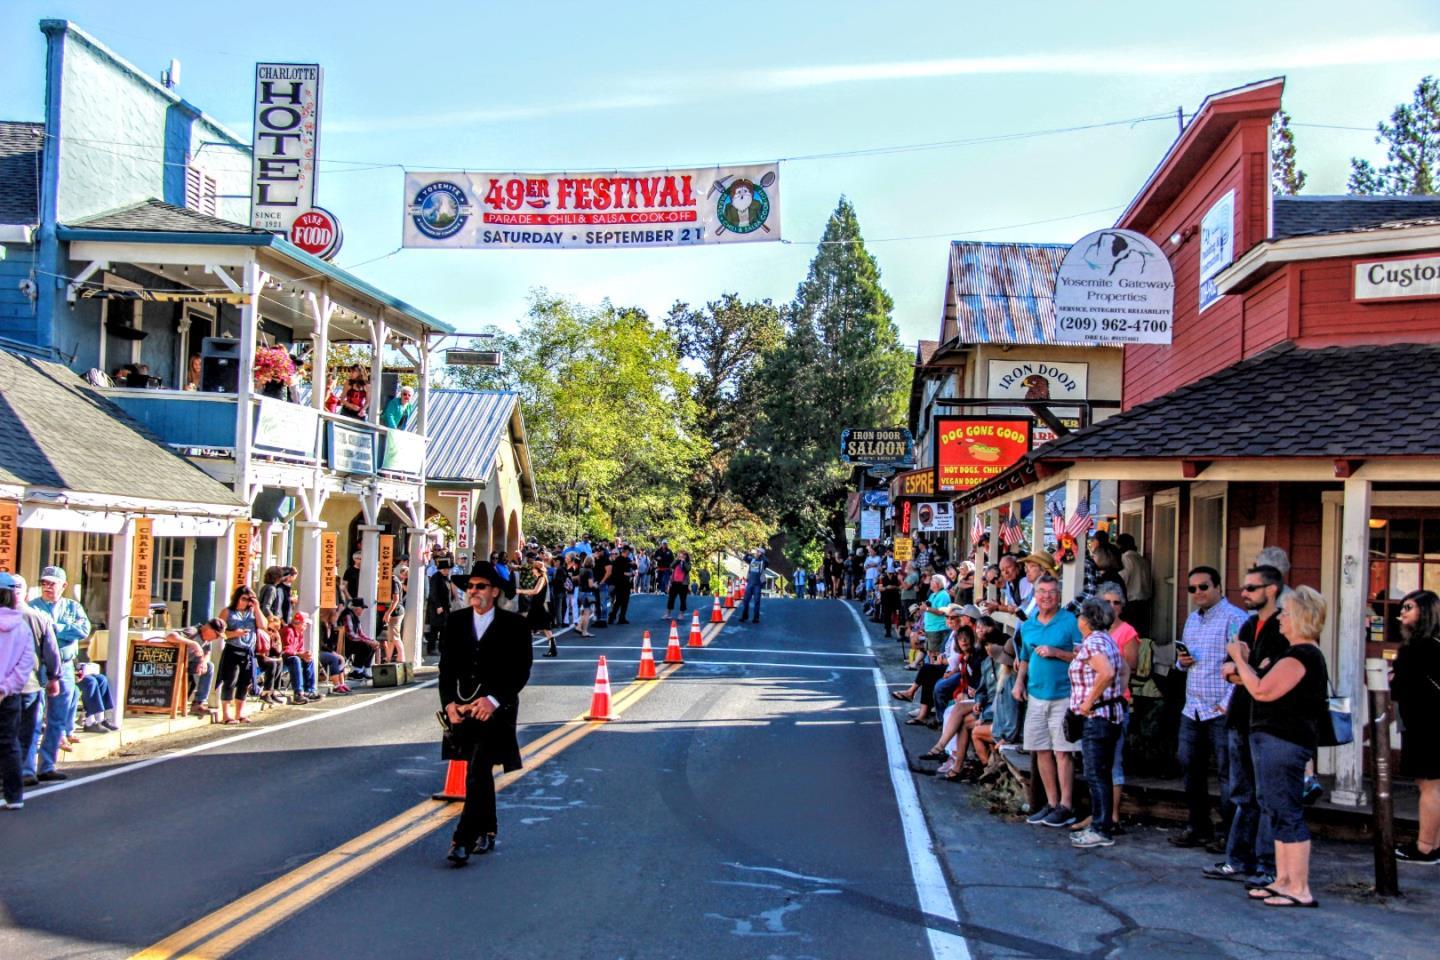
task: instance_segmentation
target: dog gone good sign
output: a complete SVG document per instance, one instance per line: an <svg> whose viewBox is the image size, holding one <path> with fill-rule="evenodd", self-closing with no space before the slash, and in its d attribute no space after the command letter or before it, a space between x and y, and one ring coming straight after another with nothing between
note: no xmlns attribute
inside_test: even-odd
<svg viewBox="0 0 1440 960"><path fill-rule="evenodd" d="M935 441L936 491L941 494L966 491L998 475L1017 462L1030 450L1032 422L1028 419L992 417L957 417L943 416L934 418Z"/></svg>
<svg viewBox="0 0 1440 960"><path fill-rule="evenodd" d="M781 240L779 164L756 165L629 172L569 173L406 173L403 246L436 249L587 249L713 245Z"/></svg>

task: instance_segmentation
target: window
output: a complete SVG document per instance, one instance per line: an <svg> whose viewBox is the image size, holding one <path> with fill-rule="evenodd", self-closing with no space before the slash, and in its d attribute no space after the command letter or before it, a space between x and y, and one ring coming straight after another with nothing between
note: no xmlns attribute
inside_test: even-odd
<svg viewBox="0 0 1440 960"><path fill-rule="evenodd" d="M1220 571L1223 585L1225 578L1226 488L1223 483L1195 484L1191 492L1190 544L1189 567L1208 566Z"/></svg>
<svg viewBox="0 0 1440 960"><path fill-rule="evenodd" d="M217 216L217 191L215 179L196 166L186 165L185 206L189 209L210 216Z"/></svg>
<svg viewBox="0 0 1440 960"><path fill-rule="evenodd" d="M186 538L162 537L155 540L156 573L155 580L155 599L177 604L184 599L186 546Z"/></svg>
<svg viewBox="0 0 1440 960"><path fill-rule="evenodd" d="M1400 600L1410 591L1424 589L1440 592L1440 511L1377 509L1372 511L1370 537L1368 594L1371 602L1369 641L1373 644L1395 645L1401 642L1398 621ZM1381 650L1372 648L1367 650L1368 656L1382 656Z"/></svg>
<svg viewBox="0 0 1440 960"><path fill-rule="evenodd" d="M112 536L108 534L84 533L81 546L81 569L80 580L82 587L81 602L90 618L97 629L108 625L112 550Z"/></svg>

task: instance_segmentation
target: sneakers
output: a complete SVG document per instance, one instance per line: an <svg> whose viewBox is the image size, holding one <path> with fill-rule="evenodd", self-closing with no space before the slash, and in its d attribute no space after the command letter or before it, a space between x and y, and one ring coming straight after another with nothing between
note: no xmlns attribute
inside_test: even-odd
<svg viewBox="0 0 1440 960"><path fill-rule="evenodd" d="M1056 809L1046 804L1026 818L1026 822L1033 825L1038 825L1043 823L1052 813Z"/></svg>
<svg viewBox="0 0 1440 960"><path fill-rule="evenodd" d="M4 805L4 809L14 811L18 811L24 808L24 801L9 802L7 801Z"/></svg>
<svg viewBox="0 0 1440 960"><path fill-rule="evenodd" d="M1324 794L1324 789L1320 782L1314 777L1306 777L1304 781L1301 799L1301 803L1306 806L1314 805Z"/></svg>
<svg viewBox="0 0 1440 960"><path fill-rule="evenodd" d="M1072 847L1080 848L1110 847L1114 845L1114 840L1091 827L1071 836Z"/></svg>
<svg viewBox="0 0 1440 960"><path fill-rule="evenodd" d="M1053 828L1059 828L1068 826L1073 823L1076 819L1071 809L1062 805L1052 808L1049 814L1041 821L1042 825Z"/></svg>
<svg viewBox="0 0 1440 960"><path fill-rule="evenodd" d="M1409 863L1428 865L1434 865L1440 862L1440 848L1436 848L1427 853L1421 852L1415 842L1396 846L1395 853L1397 859Z"/></svg>
<svg viewBox="0 0 1440 960"><path fill-rule="evenodd" d="M68 780L68 775L55 770L40 772L37 776L37 781L42 782L56 782Z"/></svg>
<svg viewBox="0 0 1440 960"><path fill-rule="evenodd" d="M1222 862L1202 869L1202 874L1205 878L1240 882L1246 880L1250 875L1244 871L1236 868L1227 862Z"/></svg>

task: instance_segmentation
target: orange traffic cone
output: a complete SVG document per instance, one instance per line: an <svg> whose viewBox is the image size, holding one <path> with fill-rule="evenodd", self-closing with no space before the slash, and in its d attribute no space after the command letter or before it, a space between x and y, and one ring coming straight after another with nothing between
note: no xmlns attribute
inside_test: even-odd
<svg viewBox="0 0 1440 960"><path fill-rule="evenodd" d="M745 596L745 584L740 584L737 588L737 599L743 600Z"/></svg>
<svg viewBox="0 0 1440 960"><path fill-rule="evenodd" d="M599 657L596 676L592 696L592 703L585 719L589 721L608 721L616 718L610 713L611 695L606 659L603 655Z"/></svg>
<svg viewBox="0 0 1440 960"><path fill-rule="evenodd" d="M683 663L683 656L680 644L677 625L676 621L672 620L664 662L668 664L672 663L679 664Z"/></svg>
<svg viewBox="0 0 1440 960"><path fill-rule="evenodd" d="M727 593L724 599L724 608L732 610L734 609L734 599L733 594Z"/></svg>
<svg viewBox="0 0 1440 960"><path fill-rule="evenodd" d="M703 647L703 639L699 619L699 614L697 609L692 615L692 621L690 629L688 645L691 647Z"/></svg>
<svg viewBox="0 0 1440 960"><path fill-rule="evenodd" d="M657 677L650 636L650 632L646 630L643 634L641 657L637 674L635 680L655 680Z"/></svg>
<svg viewBox="0 0 1440 960"><path fill-rule="evenodd" d="M468 765L467 761L451 760L448 764L444 785L441 792L432 795L432 799L437 800L455 802L463 802L466 797L466 782L468 771Z"/></svg>
<svg viewBox="0 0 1440 960"><path fill-rule="evenodd" d="M723 623L724 619L721 607L721 601L718 595L714 599L710 619L710 623Z"/></svg>

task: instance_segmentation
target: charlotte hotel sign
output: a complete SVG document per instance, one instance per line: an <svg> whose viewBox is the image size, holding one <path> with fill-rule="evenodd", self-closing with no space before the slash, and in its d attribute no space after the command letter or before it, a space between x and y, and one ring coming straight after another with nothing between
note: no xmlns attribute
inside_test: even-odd
<svg viewBox="0 0 1440 960"><path fill-rule="evenodd" d="M1354 264L1354 299L1358 301L1440 297L1440 256L1431 256L1379 261L1361 261Z"/></svg>
<svg viewBox="0 0 1440 960"><path fill-rule="evenodd" d="M322 75L321 66L314 64L258 63L256 67L252 164L251 227L287 234L296 218L314 206L316 165Z"/></svg>

